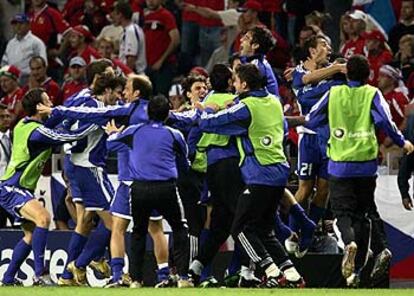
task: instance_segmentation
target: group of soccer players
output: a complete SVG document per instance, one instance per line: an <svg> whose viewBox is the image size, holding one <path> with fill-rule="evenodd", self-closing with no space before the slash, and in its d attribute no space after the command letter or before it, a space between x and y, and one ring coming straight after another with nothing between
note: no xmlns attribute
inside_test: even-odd
<svg viewBox="0 0 414 296"><path fill-rule="evenodd" d="M52 284L44 263L44 254L50 220L50 216L32 194L52 147L65 144L64 171L76 209L76 227L68 244L68 261L57 285L78 286L86 284L86 269L87 265L109 278L107 287L142 287L147 232L153 237L158 269L156 287L187 287L217 285L211 275L211 262L222 244L231 236L235 241L235 249L228 271L228 278L237 275L237 287L305 287L305 281L295 268L286 251L300 257L305 255L312 242L314 230L324 214L328 198L327 143L330 136L327 124L315 125L311 118L312 127L303 125L300 137L298 172L300 183L295 197L286 188L290 170L284 151L284 143L287 126L305 123L304 118L284 118L275 77L265 55L274 44L273 37L267 29L257 27L248 31L242 38L240 56L230 65L216 64L208 79L192 74L183 82L184 94L190 102L181 110L170 110L169 100L161 95L153 95L151 82L145 75L130 75L125 81L115 76L110 60L96 60L87 67L88 87L70 98L64 106L52 107L46 92L41 89L32 89L23 98L23 107L27 115L15 128L12 159L0 184L0 205L22 222L24 237L15 247L11 261L2 280L2 285L18 285L17 271L30 252L34 251L35 273L34 283L40 285ZM346 64L341 61L329 64L331 48L323 36L315 36L306 41L307 61L285 73L291 79L303 115L307 115L332 86L346 84ZM378 224L376 240L380 241L372 277L383 273L391 257L386 245L378 213L371 207L370 217ZM170 272L167 244L163 235L161 217L166 219L172 228L174 261L177 273L174 277ZM114 190L105 170L108 150L118 154L118 188ZM129 274L124 273L125 233L131 219L133 223ZM354 262L356 249L346 247L343 268L345 278L357 273ZM282 222L278 213L280 202L288 206L290 215L289 226ZM299 203L311 197L314 187L316 191L307 215ZM108 247L110 251L110 267L104 258ZM94 231L92 225L97 215L100 220ZM395 133L390 122L390 133Z"/></svg>

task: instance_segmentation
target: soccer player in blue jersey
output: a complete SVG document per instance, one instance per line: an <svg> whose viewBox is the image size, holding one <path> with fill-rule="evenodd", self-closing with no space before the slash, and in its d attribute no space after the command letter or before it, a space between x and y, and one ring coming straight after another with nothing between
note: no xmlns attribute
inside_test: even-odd
<svg viewBox="0 0 414 296"><path fill-rule="evenodd" d="M188 149L183 136L179 131L163 125L169 114L169 100L163 96L156 96L149 101L148 109L149 122L131 126L121 133L121 129L111 124L107 124L107 133L111 135L108 141L126 145L131 149L129 166L133 180L132 188L132 212L137 231L134 235L139 235L145 239L148 227L148 219L153 209L157 209L165 218L172 227L174 239L174 258L180 278L177 283L178 287L192 287L191 282L188 281L187 276L189 249L188 233L183 206L180 198L177 194L176 182L178 175L178 165L188 169ZM139 255L143 257L145 253L144 247Z"/></svg>
<svg viewBox="0 0 414 296"><path fill-rule="evenodd" d="M27 116L18 123L14 131L13 148L10 162L4 175L0 180L0 205L15 217L16 221L21 221L24 237L17 244L14 249L12 258L2 280L2 285L15 285L19 283L15 277L19 268L33 249L35 273L33 281L35 285L48 285L52 284L44 264L44 255L50 220L50 216L46 209L35 198L33 193L44 166L51 154L51 147L78 140L85 136L91 131L87 128L73 132L63 132L47 128L43 124L47 117L39 113L36 109L37 104L41 103L47 106L51 106L51 102L45 90L37 88L29 91L24 97L22 102L23 108Z"/></svg>
<svg viewBox="0 0 414 296"><path fill-rule="evenodd" d="M324 214L327 202L328 194L326 145L329 134L329 129L325 124L312 130L308 128L298 127L299 137L298 167L297 170L299 178L299 188L294 198L300 203L306 200L312 195L314 187L316 187L316 193L310 205L309 217L316 225ZM307 54L307 60L298 66L293 72L293 77L292 86L298 100L302 115L308 114L311 109L331 86L344 83L344 81L331 79L333 75L344 71L344 64L337 64L329 65L329 59L331 52L331 48L326 39L322 36L312 36L305 43L305 47ZM306 229L301 229L301 239L299 245L291 249L297 257L303 257L310 246L312 242L314 228L307 227ZM291 225L293 232L299 233L299 227L293 217ZM294 206L291 211L295 210Z"/></svg>

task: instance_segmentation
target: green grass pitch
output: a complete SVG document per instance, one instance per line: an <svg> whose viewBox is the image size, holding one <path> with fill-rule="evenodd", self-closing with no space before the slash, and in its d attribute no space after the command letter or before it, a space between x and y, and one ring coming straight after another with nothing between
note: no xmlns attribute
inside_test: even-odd
<svg viewBox="0 0 414 296"><path fill-rule="evenodd" d="M38 287L34 288L28 287L23 288L5 287L0 287L0 296L18 296L22 295L33 296L107 296L127 296L131 295L142 296L229 296L295 296L349 296L353 295L370 296L414 296L414 289L323 289L235 289L227 289L223 288L209 289L157 289L153 288L131 289L121 288L123 289L82 288L55 288L57 287L45 288Z"/></svg>

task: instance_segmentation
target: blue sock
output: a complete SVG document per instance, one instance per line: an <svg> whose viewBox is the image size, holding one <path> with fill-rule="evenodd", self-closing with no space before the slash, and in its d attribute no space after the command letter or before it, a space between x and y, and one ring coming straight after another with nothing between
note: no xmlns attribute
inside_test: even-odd
<svg viewBox="0 0 414 296"><path fill-rule="evenodd" d="M236 243L234 246L234 249L231 260L228 267L228 275L231 276L236 274L241 269L240 254L240 249L238 245Z"/></svg>
<svg viewBox="0 0 414 296"><path fill-rule="evenodd" d="M296 229L292 227L292 223L289 223L289 225L293 231L297 232L298 230L310 225L313 225L313 223L307 216L304 210L299 204L296 204L290 207L290 218L293 218Z"/></svg>
<svg viewBox="0 0 414 296"><path fill-rule="evenodd" d="M292 233L292 231L281 219L279 213L276 213L275 223L275 227L276 235L279 241L283 243Z"/></svg>
<svg viewBox="0 0 414 296"><path fill-rule="evenodd" d="M66 268L69 263L77 259L80 254L82 251L87 241L87 237L80 234L76 232L73 232L69 243L68 250L68 257L64 271L62 275L62 278L67 279L71 279L74 277L73 276Z"/></svg>
<svg viewBox="0 0 414 296"><path fill-rule="evenodd" d="M109 231L101 221L98 226L94 232L90 236L88 241L85 246L85 247L79 257L76 259L75 266L79 268L85 268L98 254L102 254L105 250L109 243L111 234L110 229Z"/></svg>
<svg viewBox="0 0 414 296"><path fill-rule="evenodd" d="M200 278L201 281L205 280L209 277L210 277L212 273L211 268L211 263L203 268ZM207 239L209 235L210 231L209 229L203 229L200 234L200 246L203 246Z"/></svg>
<svg viewBox="0 0 414 296"><path fill-rule="evenodd" d="M112 272L112 278L113 282L116 282L121 279L121 277L123 273L123 268L125 264L124 259L125 258L116 257L114 258L112 258L110 263Z"/></svg>
<svg viewBox="0 0 414 296"><path fill-rule="evenodd" d="M7 269L4 275L3 279L3 283L11 283L14 281L16 273L17 273L21 265L28 256L30 252L32 249L31 245L28 245L22 238L16 245L13 251L12 257Z"/></svg>
<svg viewBox="0 0 414 296"><path fill-rule="evenodd" d="M325 208L317 206L313 203L311 203L310 206L309 214L309 218L316 224L318 224L321 218L323 218L324 215L326 210Z"/></svg>
<svg viewBox="0 0 414 296"><path fill-rule="evenodd" d="M44 255L47 239L48 233L48 229L39 227L36 227L33 232L32 247L34 255L34 263L35 275L37 276L41 276L45 271Z"/></svg>

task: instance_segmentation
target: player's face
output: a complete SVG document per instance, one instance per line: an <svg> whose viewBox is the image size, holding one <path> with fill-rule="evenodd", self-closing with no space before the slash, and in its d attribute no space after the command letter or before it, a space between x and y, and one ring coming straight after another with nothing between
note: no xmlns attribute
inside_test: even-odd
<svg viewBox="0 0 414 296"><path fill-rule="evenodd" d="M241 42L240 47L240 51L241 55L251 54L254 53L252 42L253 36L252 37L252 32L248 31L250 32L245 33L240 40Z"/></svg>
<svg viewBox="0 0 414 296"><path fill-rule="evenodd" d="M103 101L105 105L115 105L117 100L117 95L116 91L111 89L107 89L104 96Z"/></svg>
<svg viewBox="0 0 414 296"><path fill-rule="evenodd" d="M233 85L237 94L238 94L242 93L246 91L246 83L241 81L238 75L235 75L235 79L234 80Z"/></svg>
<svg viewBox="0 0 414 296"><path fill-rule="evenodd" d="M9 77L5 76L1 76L0 79L0 85L3 92L7 94L13 92L16 88L18 86L16 81L13 79Z"/></svg>
<svg viewBox="0 0 414 296"><path fill-rule="evenodd" d="M197 102L201 100L206 96L208 91L206 83L204 82L196 81L191 87L191 93L189 97L190 97L192 103Z"/></svg>
<svg viewBox="0 0 414 296"><path fill-rule="evenodd" d="M325 65L329 63L329 59L332 52L331 46L330 46L326 40L320 38L319 40L318 38L318 43L316 48L315 59L317 64L320 65Z"/></svg>
<svg viewBox="0 0 414 296"><path fill-rule="evenodd" d="M132 79L128 79L127 81L123 92L125 100L128 102L132 102L135 98L136 92L135 93L133 87L133 83Z"/></svg>

